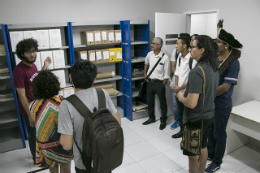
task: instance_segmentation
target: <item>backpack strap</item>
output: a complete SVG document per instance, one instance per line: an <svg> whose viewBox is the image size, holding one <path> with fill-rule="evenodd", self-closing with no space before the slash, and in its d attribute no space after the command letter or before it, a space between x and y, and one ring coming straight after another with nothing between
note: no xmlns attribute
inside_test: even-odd
<svg viewBox="0 0 260 173"><path fill-rule="evenodd" d="M102 89L100 88L96 88L96 89L98 96L98 109L105 108L106 108L106 100L105 95Z"/></svg>
<svg viewBox="0 0 260 173"><path fill-rule="evenodd" d="M80 99L74 94L65 99L67 100L74 106L81 115L82 116L85 118L86 118L92 114L92 113Z"/></svg>
<svg viewBox="0 0 260 173"><path fill-rule="evenodd" d="M92 114L90 111L80 99L74 94L65 99L68 101L75 107L82 117L83 116L85 118L86 118ZM75 139L74 135L73 137L74 141L78 150L80 151L81 156L82 158L82 151L79 146Z"/></svg>
<svg viewBox="0 0 260 173"><path fill-rule="evenodd" d="M189 60L189 67L191 71L192 69L193 59L191 57Z"/></svg>

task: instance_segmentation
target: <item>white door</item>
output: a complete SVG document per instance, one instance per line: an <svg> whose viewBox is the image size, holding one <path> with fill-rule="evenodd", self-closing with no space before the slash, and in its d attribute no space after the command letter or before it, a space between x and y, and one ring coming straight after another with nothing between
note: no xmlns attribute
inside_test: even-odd
<svg viewBox="0 0 260 173"><path fill-rule="evenodd" d="M175 43L180 33L184 33L187 32L186 19L186 15L184 14L168 13L160 13L156 12L155 15L155 37L160 37L163 39L163 43L162 52L166 53L170 59L173 50L175 49L176 43ZM167 114L168 116L173 115L173 109L172 92L171 88L169 86L170 82L168 81L166 85L166 94L165 92L166 97L168 110L167 109ZM155 104L155 114L157 121L161 116L161 114L159 100L157 96L156 95Z"/></svg>

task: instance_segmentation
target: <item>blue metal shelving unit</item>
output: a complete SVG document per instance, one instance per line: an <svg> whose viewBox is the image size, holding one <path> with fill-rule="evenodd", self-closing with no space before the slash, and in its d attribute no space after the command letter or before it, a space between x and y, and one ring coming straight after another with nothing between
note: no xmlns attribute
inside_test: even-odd
<svg viewBox="0 0 260 173"><path fill-rule="evenodd" d="M129 21L122 21L120 22L122 33L122 38L123 60L123 74L124 102L124 113L125 117L132 121L133 120L145 117L148 115L147 111L137 113L132 111L133 103L133 99L147 103L146 102L146 97L141 98L137 98L138 93L141 82L144 80L142 77L136 79L132 79L132 67L134 63L139 65L142 69L144 66L144 59L150 50L150 21L144 22L136 22L128 20ZM142 57L137 61L133 60L133 57ZM134 55L130 54L134 48ZM133 89L133 81L135 86ZM133 35L130 34L133 33Z"/></svg>
<svg viewBox="0 0 260 173"><path fill-rule="evenodd" d="M2 136L4 141L1 141L1 148L0 152L3 152L22 147L20 145L25 148L25 138L26 138L24 130L22 124L22 119L19 113L19 111L17 99L16 92L15 88L12 87L13 98L8 100L14 100L15 108L16 110L10 112L6 112L8 117L4 118L9 127L10 128L5 129L5 135L3 132L0 136L0 141ZM9 46L9 41L7 35L8 32L4 24L1 24L2 35L5 48L5 54L7 62L9 74L9 78L11 83L11 86L13 86L12 69L12 62L10 57ZM16 111L17 119L14 119L15 116L12 116L13 112L15 114ZM18 129L16 128L20 129L20 136L15 129ZM13 143L14 143L13 146L9 146ZM20 139L21 140L23 141L21 143ZM0 102L4 102L6 101L2 101ZM4 126L4 124L0 123Z"/></svg>
<svg viewBox="0 0 260 173"><path fill-rule="evenodd" d="M114 29L120 29L122 32L122 44L111 44L111 46L120 47L122 48L123 57L123 61L114 63L115 65L116 77L113 79L96 81L98 82L115 81L117 90L122 94L116 97L117 101L117 109L121 111L124 117L128 118L130 121L144 117L148 115L147 111L136 113L132 111L133 101L135 100L139 100L146 103L146 97L142 98L137 98L136 95L138 92L138 88L144 79L141 77L132 79L132 70L133 64L136 65L144 66L144 58L150 50L150 21L135 22L129 20L125 21L114 21L102 23L97 22L93 22L79 23L69 22L65 24L43 24L21 25L1 25L4 42L5 46L9 72L12 85L13 85L12 71L14 70L15 64L14 51L12 50L10 36L9 31L18 31L39 29L60 28L64 28L66 45L62 48L67 52L67 61L70 65L63 69L68 70L75 62L75 57L74 52L77 48L81 49L87 47L86 45L74 45L73 36L73 27L76 26L96 26L101 25L105 26L112 25ZM25 125L19 113L18 100L16 91L12 86L17 117L18 119L20 131L22 139L23 147L26 147L25 140L27 139L27 135ZM142 57L137 60L133 60L133 57ZM103 48L100 44L98 48ZM72 86L69 83L67 86L68 87ZM102 46L108 47L108 45L104 45ZM134 54L130 53L134 50ZM90 49L94 47L89 47ZM131 87L135 86L135 88Z"/></svg>
<svg viewBox="0 0 260 173"><path fill-rule="evenodd" d="M1 26L5 28L4 32L5 32L6 45L5 43L6 48L9 48L5 51L7 52L8 64L12 85L13 87L13 83L12 72L16 65L14 55L15 50L14 52L12 49L11 45L10 32L8 31L17 31L17 30L21 31L26 30L47 29L60 28L64 28L64 32L65 36L64 40L66 45L61 48L59 49L63 50L68 53L67 54L67 63L68 63L65 68L62 69L67 70L69 70L72 64L73 66L74 62L74 52L73 47L70 47L70 45L73 45L72 38L71 25L69 21L66 25L66 23L52 24L34 24L22 25L24 24L18 25L9 24L7 25L3 25ZM27 138L25 123L21 117L19 112L18 103L18 99L17 94L15 88L11 88L13 89L14 100L15 102L17 115L19 122L20 129L22 136L24 147L26 147L25 141ZM43 49L46 50L60 50L58 49L60 48L52 48L48 49ZM72 85L73 84L67 83L67 87L71 87Z"/></svg>
<svg viewBox="0 0 260 173"><path fill-rule="evenodd" d="M108 28L116 30L121 29L121 25L119 21L112 21L108 22L70 22L68 23L68 27L70 31L71 36L70 47L72 49L74 62L72 63L75 63L75 58L74 51L77 50L89 50L102 49L116 47L121 47L122 49L122 44L115 43L111 44L88 45L83 44L78 41L80 40L73 41L73 38L78 38L75 34L79 34L78 31L85 32L83 31L90 30L100 30L106 28ZM123 95L124 91L123 83L122 78L124 72L123 71L123 63L121 62L116 62L114 63L106 63L104 64L110 65L114 64L115 65L115 69L116 77L112 78L97 80L96 79L95 83L106 82L115 82L116 86L116 88L119 92L120 93L116 96L111 96L111 98L115 98L117 99L117 103L116 107L118 111L119 115L124 116L125 114L123 113L124 105ZM99 72L99 68L100 64L96 64ZM77 30L74 33L75 35L73 35L73 30L73 29Z"/></svg>

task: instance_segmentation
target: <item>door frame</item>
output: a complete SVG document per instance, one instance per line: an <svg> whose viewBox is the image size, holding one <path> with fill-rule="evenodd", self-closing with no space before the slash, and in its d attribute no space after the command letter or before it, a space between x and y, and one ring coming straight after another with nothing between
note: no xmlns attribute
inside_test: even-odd
<svg viewBox="0 0 260 173"><path fill-rule="evenodd" d="M189 33L190 33L191 25L191 15L196 14L204 14L217 13L217 18L216 25L219 19L219 9L213 9L211 10L207 10L195 11L191 11L185 12L182 14L186 14L186 32Z"/></svg>

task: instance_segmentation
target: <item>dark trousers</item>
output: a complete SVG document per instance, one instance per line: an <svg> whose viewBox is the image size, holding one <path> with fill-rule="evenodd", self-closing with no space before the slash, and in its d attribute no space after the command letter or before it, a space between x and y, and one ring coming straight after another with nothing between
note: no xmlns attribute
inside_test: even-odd
<svg viewBox="0 0 260 173"><path fill-rule="evenodd" d="M35 127L31 127L30 124L28 116L23 116L23 118L25 122L26 127L28 136L28 141L30 149L30 151L33 157L33 161L35 162L36 146L36 129Z"/></svg>
<svg viewBox="0 0 260 173"><path fill-rule="evenodd" d="M181 130L182 132L184 129L183 119L184 107L185 107L183 103L178 100L178 98L176 98L178 109L179 118L179 122Z"/></svg>
<svg viewBox="0 0 260 173"><path fill-rule="evenodd" d="M160 102L161 116L161 122L166 122L167 118L167 106L165 94L165 86L163 85L163 81L157 80L154 81L152 80L147 83L147 94L148 106L148 110L149 118L155 120L155 94L157 94Z"/></svg>
<svg viewBox="0 0 260 173"><path fill-rule="evenodd" d="M83 170L76 167L75 168L76 173L90 173L86 170ZM111 171L110 173L112 173Z"/></svg>
<svg viewBox="0 0 260 173"><path fill-rule="evenodd" d="M227 137L226 130L227 125L230 115L232 108L233 107L225 108L217 108L216 106L215 110L215 114L214 121L212 125L212 128L209 134L208 139L208 157L211 158L214 163L220 165L222 164L222 159L223 159L226 147L226 141Z"/></svg>

